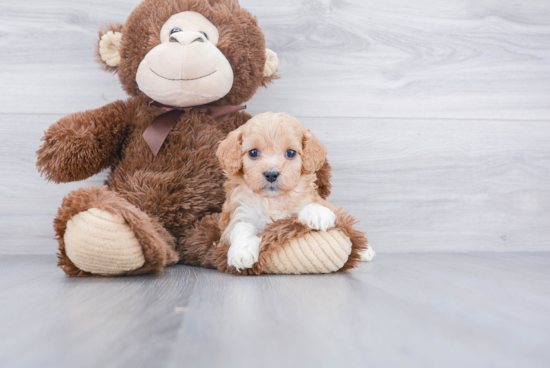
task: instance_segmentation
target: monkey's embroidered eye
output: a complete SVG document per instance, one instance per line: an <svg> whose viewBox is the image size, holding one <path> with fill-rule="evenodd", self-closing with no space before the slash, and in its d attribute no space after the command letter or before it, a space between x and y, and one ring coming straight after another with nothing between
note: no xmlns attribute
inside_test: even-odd
<svg viewBox="0 0 550 368"><path fill-rule="evenodd" d="M203 34L207 40L209 39L207 34L205 32L199 31L199 33Z"/></svg>
<svg viewBox="0 0 550 368"><path fill-rule="evenodd" d="M293 150L290 149L286 151L286 156L287 158L292 159L296 157L297 152Z"/></svg>
<svg viewBox="0 0 550 368"><path fill-rule="evenodd" d="M175 33L181 32L182 30L178 28L175 28L171 30L170 35L171 35Z"/></svg>
<svg viewBox="0 0 550 368"><path fill-rule="evenodd" d="M250 150L248 154L249 154L249 157L254 159L259 157L259 151L256 149L252 149L254 150Z"/></svg>

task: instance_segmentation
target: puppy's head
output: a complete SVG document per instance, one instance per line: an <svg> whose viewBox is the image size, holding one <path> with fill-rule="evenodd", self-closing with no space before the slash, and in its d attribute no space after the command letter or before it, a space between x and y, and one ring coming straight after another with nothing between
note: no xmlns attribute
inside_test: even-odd
<svg viewBox="0 0 550 368"><path fill-rule="evenodd" d="M239 128L231 133L219 146L217 153L222 168L230 179L233 177L242 176L249 187L256 193L272 197L280 196L297 187L303 177L314 174L322 167L326 160L326 150L313 134L296 119L286 114L265 113L256 116Z"/></svg>

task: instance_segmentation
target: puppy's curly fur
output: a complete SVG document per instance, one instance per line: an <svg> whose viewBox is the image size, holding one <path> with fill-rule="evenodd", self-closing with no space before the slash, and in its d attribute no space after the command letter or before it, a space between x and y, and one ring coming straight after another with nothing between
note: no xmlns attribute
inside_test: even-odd
<svg viewBox="0 0 550 368"><path fill-rule="evenodd" d="M313 230L325 231L336 226L342 226L342 232L352 239L352 254L342 269L348 269L354 266L360 252L366 249L367 245L365 235L353 229L354 220L346 213L321 197L317 186L318 178L316 174L326 162L326 150L313 134L296 119L286 114L265 113L256 116L230 134L220 145L217 152L218 157L227 177L225 188L227 196L220 219L221 240L220 247L228 251L227 267L238 272L255 273L264 268L267 255L283 246L284 242Z"/></svg>
<svg viewBox="0 0 550 368"><path fill-rule="evenodd" d="M326 150L313 134L296 119L286 114L265 113L256 116L230 134L219 146L217 155L228 179L225 186L227 199L223 207L220 226L223 231L221 244L230 244L228 257L229 263L237 268L251 268L258 259L261 240L258 236L266 227L270 223L299 213L298 219L313 229L326 231L334 226L336 207L319 196L316 183L317 179L315 173L326 163Z"/></svg>

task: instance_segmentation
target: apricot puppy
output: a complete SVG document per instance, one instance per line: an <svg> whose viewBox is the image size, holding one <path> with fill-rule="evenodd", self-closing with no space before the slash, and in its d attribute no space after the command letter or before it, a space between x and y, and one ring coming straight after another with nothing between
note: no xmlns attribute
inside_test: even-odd
<svg viewBox="0 0 550 368"><path fill-rule="evenodd" d="M221 217L222 242L229 242L228 264L238 269L251 268L258 259L261 239L258 235L262 232L268 223L284 218L296 213L300 221L315 230L326 231L335 226L335 206L318 195L315 174L326 162L326 150L313 134L296 119L284 113L265 113L256 116L230 134L220 145L217 151L218 158L227 178L225 186L226 198Z"/></svg>

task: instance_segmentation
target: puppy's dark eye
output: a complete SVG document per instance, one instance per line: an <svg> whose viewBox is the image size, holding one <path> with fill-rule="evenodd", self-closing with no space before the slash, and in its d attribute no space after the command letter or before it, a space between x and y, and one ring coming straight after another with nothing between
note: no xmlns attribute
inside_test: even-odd
<svg viewBox="0 0 550 368"><path fill-rule="evenodd" d="M249 157L254 159L259 157L259 151L257 149L253 149L248 152L249 156Z"/></svg>
<svg viewBox="0 0 550 368"><path fill-rule="evenodd" d="M199 31L199 33L203 34L207 40L209 39L207 34L205 32Z"/></svg>
<svg viewBox="0 0 550 368"><path fill-rule="evenodd" d="M170 35L171 35L175 33L181 32L182 30L178 28L175 28L171 30Z"/></svg>
<svg viewBox="0 0 550 368"><path fill-rule="evenodd" d="M290 149L286 151L286 156L287 158L292 159L296 157L297 152L293 150Z"/></svg>

